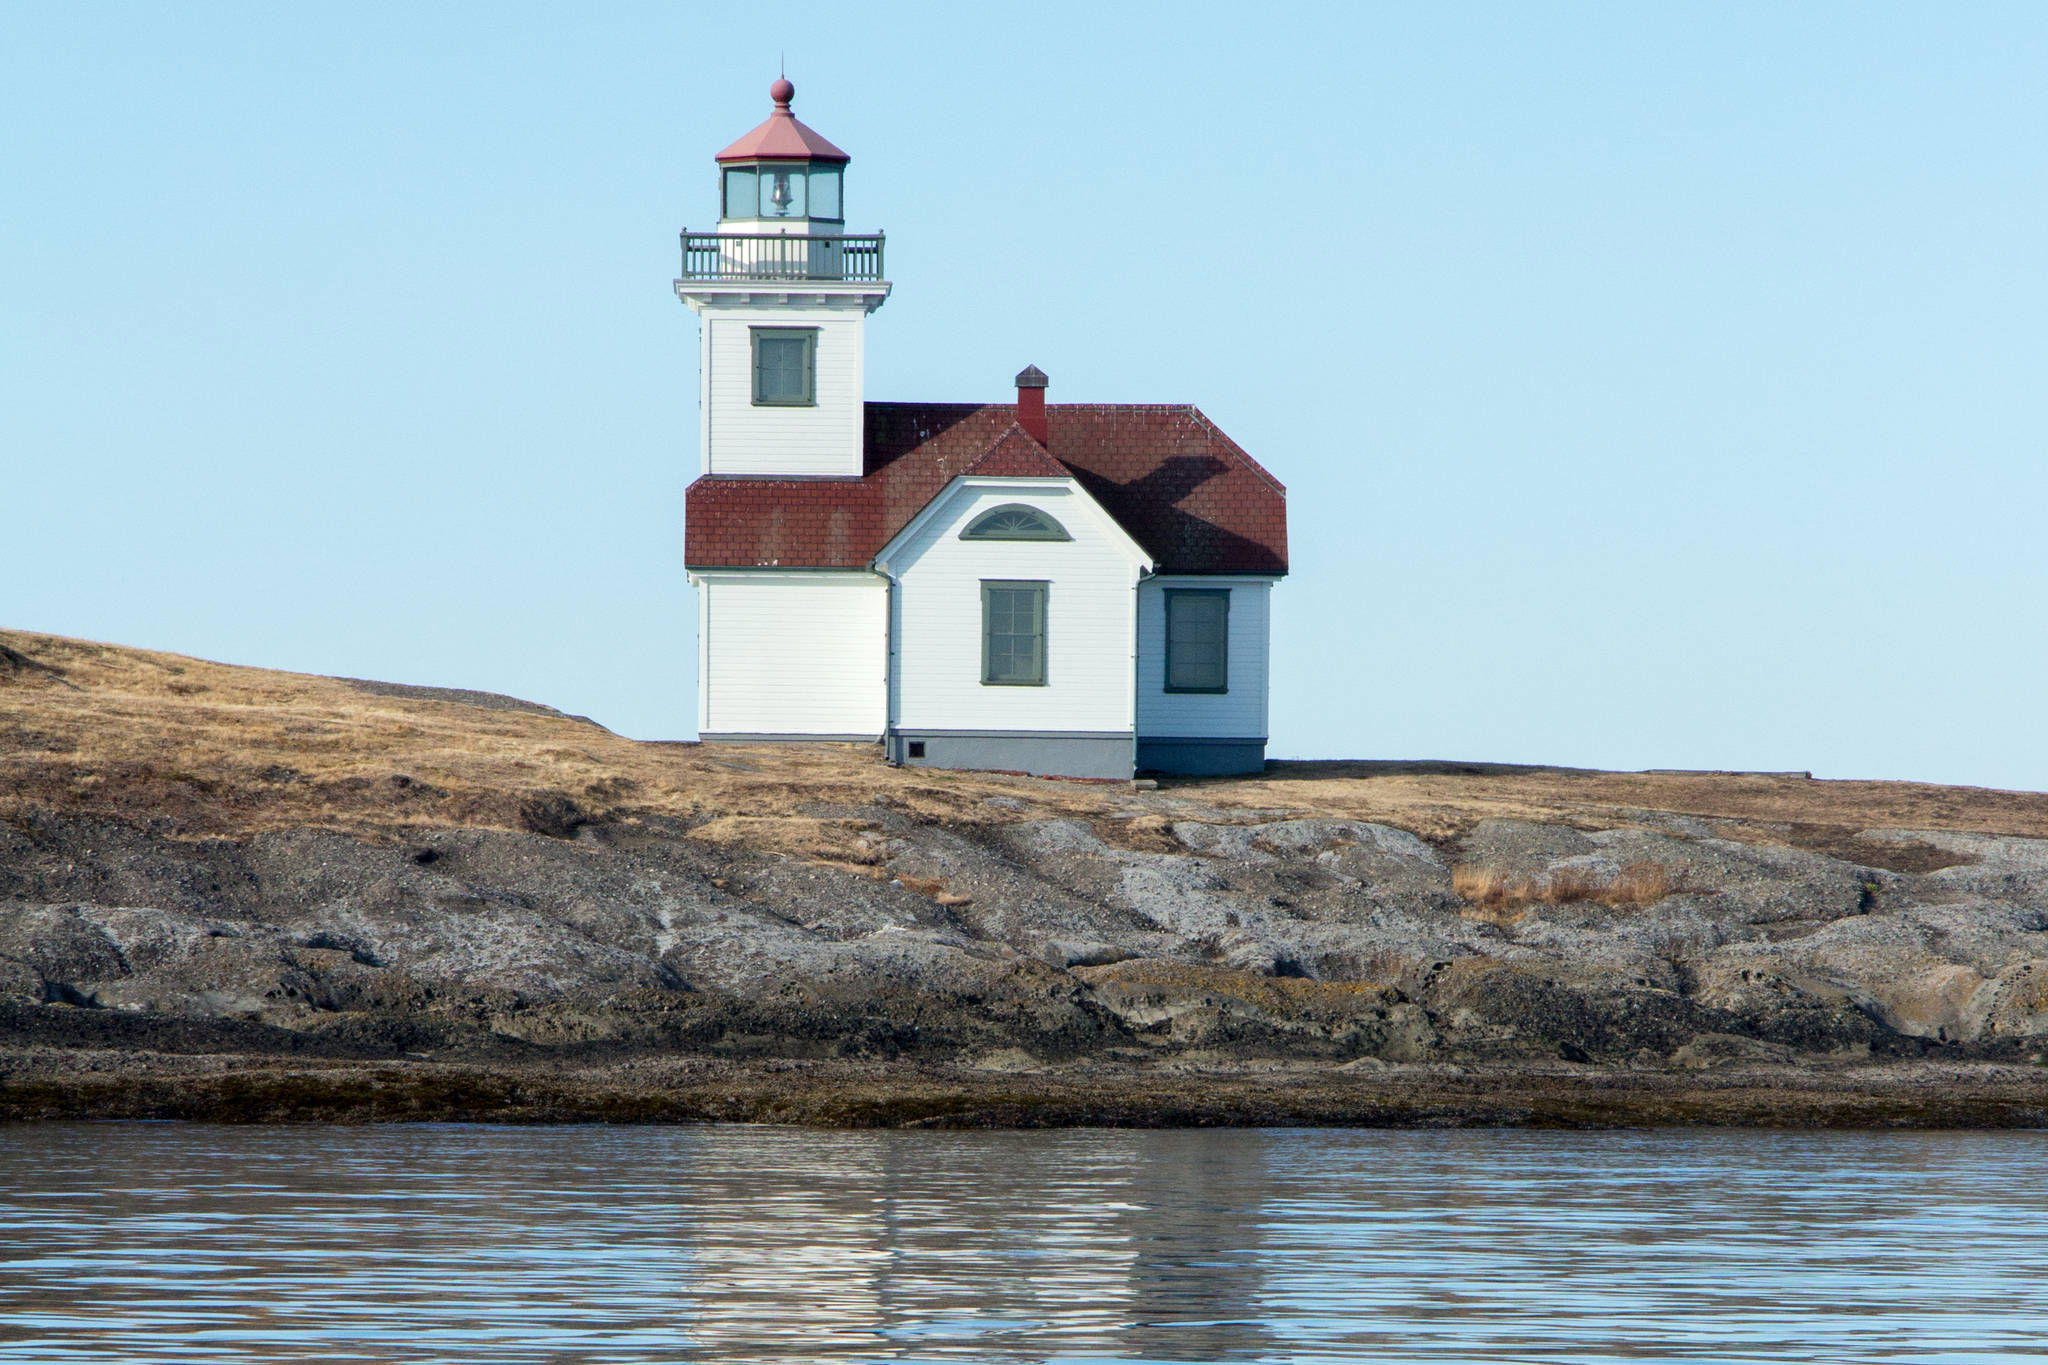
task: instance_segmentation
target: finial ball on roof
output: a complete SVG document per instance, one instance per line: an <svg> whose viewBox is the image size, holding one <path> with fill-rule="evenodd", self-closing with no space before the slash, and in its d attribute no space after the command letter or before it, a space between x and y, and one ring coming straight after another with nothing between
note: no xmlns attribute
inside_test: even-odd
<svg viewBox="0 0 2048 1365"><path fill-rule="evenodd" d="M771 85L770 92L771 98L777 105L786 107L793 100L795 86L785 77L781 77Z"/></svg>

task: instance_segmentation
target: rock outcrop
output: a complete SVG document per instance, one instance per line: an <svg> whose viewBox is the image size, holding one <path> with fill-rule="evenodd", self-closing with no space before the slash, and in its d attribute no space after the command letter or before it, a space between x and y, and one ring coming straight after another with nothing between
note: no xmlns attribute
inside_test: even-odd
<svg viewBox="0 0 2048 1365"><path fill-rule="evenodd" d="M1372 769L1294 765L1281 783L1194 782L1146 790L888 770L857 745L825 753L634 745L558 713L323 681L386 731L440 725L435 761L373 739L322 748L349 715L317 714L275 674L254 676L281 699L191 732L190 715L154 716L41 637L8 636L13 682L0 689L17 756L0 816L0 1049L112 1053L614 1065L635 1058L893 1061L1015 1074L1065 1067L1602 1067L1618 1073L1845 1066L1873 1059L2033 1065L2048 1043L2048 800L1996 793L1991 815L1950 814L1944 827L1844 822L1841 815L1916 813L1912 793L1812 796L1832 821L1766 818L1816 782L1722 777L1730 801L1681 810L1588 799L1542 803L1511 788L1515 771L1386 765L1388 780L1434 776L1453 799L1399 803L1371 793ZM501 780L450 754L453 733L526 778ZM183 759L122 768L119 724L137 752L174 742ZM1584 774L1576 796L1601 796L1611 784L1643 778ZM164 657L101 650L133 675ZM309 818L304 788L324 785L337 804ZM547 765L561 751L584 779L569 787Z"/></svg>
<svg viewBox="0 0 2048 1365"><path fill-rule="evenodd" d="M242 1021L307 1035L486 1049L495 1041L705 1050L722 1055L946 1057L1010 1048L1047 1061L1085 1055L1495 1061L1529 1057L1687 1067L1752 1056L2018 1055L2048 1031L2048 841L1886 830L1871 833L1866 861L1685 832L1484 821L1446 848L1379 824L1321 819L1165 821L1156 840L1112 840L1074 818L966 826L929 825L883 806L842 804L815 812L867 838L875 861L861 870L692 838L687 822L586 823L569 839L487 828L422 831L401 841L311 830L187 840L113 822L45 814L0 827L0 1002L142 1017ZM1534 898L1504 911L1473 906L1453 891L1452 866L1503 863L1531 883L1652 863L1683 889L1642 905ZM1947 852L1955 864L1912 874L1881 866Z"/></svg>

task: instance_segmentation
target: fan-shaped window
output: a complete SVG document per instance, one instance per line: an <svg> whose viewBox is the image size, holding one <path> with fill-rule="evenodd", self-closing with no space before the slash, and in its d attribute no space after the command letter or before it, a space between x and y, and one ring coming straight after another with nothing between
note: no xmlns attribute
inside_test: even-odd
<svg viewBox="0 0 2048 1365"><path fill-rule="evenodd" d="M1010 504L995 508L976 518L961 534L961 539L1066 541L1072 538L1057 521L1037 509L1021 504Z"/></svg>

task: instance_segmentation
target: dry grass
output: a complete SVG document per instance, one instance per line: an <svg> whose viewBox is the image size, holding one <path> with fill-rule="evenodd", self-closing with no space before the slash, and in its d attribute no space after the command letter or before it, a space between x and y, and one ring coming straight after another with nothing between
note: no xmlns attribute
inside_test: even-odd
<svg viewBox="0 0 2048 1365"><path fill-rule="evenodd" d="M2048 839L2048 794L1894 781L1847 781L1746 773L1628 773L1502 764L1349 760L1321 762L1274 762L1261 778L1217 779L1176 786L1182 794L1197 794L1222 809L1307 809L1393 825L1435 840L1456 838L1482 819L1501 818L1565 824L1589 830L1637 825L1657 814L1689 816L1705 822L1716 836L1809 846L1809 838L1825 831L1844 837L1871 828L1957 830Z"/></svg>
<svg viewBox="0 0 2048 1365"><path fill-rule="evenodd" d="M20 819L39 809L150 824L184 837L312 827L401 836L409 829L476 825L571 835L582 822L666 817L687 821L699 837L850 868L873 868L879 854L849 806L882 806L918 820L957 826L1059 817L1088 823L1111 842L1148 851L1173 851L1172 819L1244 821L1310 816L1382 822L1440 840L1457 837L1483 818L1514 818L1594 828L1642 824L1658 811L1698 817L1727 837L1805 845L1875 827L1953 829L2048 837L2048 796L1902 783L1829 782L1756 775L1623 774L1453 763L1275 763L1262 778L1167 782L1158 790L884 766L872 745L711 746L635 742L544 708L498 709L415 693L392 696L340 679L253 669L45 635L0 630L0 818Z"/></svg>
<svg viewBox="0 0 2048 1365"><path fill-rule="evenodd" d="M368 833L433 827L482 826L570 834L582 822L651 815L689 820L697 837L858 867L876 862L862 823L819 812L820 806L881 805L920 819L951 824L1055 816L1094 821L1108 816L1121 789L1005 776L888 768L869 745L720 746L632 741L546 709L507 710L421 696L376 694L342 679L252 669L40 635L0 631L0 768L0 819L44 809L137 822L168 821L175 834L203 835L314 827Z"/></svg>
<svg viewBox="0 0 2048 1365"><path fill-rule="evenodd" d="M810 817L721 815L691 828L691 837L708 842L782 853L808 861L854 869L872 869L884 862L885 844L870 822L853 819Z"/></svg>
<svg viewBox="0 0 2048 1365"><path fill-rule="evenodd" d="M1636 861L1609 875L1587 867L1564 867L1536 877L1516 876L1496 866L1460 865L1452 869L1452 892L1467 902L1473 917L1502 924L1519 922L1534 904L1596 903L1616 908L1648 906L1674 894L1702 892L1666 867L1651 861Z"/></svg>

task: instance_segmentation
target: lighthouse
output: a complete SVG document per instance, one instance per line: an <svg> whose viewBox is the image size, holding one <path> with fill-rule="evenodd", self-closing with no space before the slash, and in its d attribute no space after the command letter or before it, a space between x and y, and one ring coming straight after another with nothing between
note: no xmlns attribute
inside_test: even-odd
<svg viewBox="0 0 2048 1365"><path fill-rule="evenodd" d="M866 401L862 386L865 319L889 297L881 234L848 234L848 155L793 115L794 86L778 78L768 119L717 154L717 230L685 233L677 296L700 316L702 469L686 495L685 561L698 601L698 733L706 743L861 743L892 764L1123 779L1138 771L1202 774L1259 772L1266 747L1269 595L1287 569L1285 488L1190 403L1050 404L1048 374L1031 364L1016 374L1014 399L946 403ZM994 333L1013 321L999 313L978 324Z"/></svg>
<svg viewBox="0 0 2048 1365"><path fill-rule="evenodd" d="M719 220L715 232L683 232L683 267L674 287L679 298L700 316L700 421L702 474L858 478L862 475L864 319L887 299L882 234L848 235L845 230L847 154L793 115L794 85L784 77L770 87L773 109L768 118L717 155Z"/></svg>

